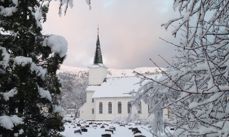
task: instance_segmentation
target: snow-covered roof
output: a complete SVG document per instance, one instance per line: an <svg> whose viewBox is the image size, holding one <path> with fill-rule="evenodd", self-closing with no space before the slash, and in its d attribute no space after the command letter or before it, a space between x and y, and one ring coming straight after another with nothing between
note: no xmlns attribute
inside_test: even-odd
<svg viewBox="0 0 229 137"><path fill-rule="evenodd" d="M150 74L154 74L161 71L157 68L155 67L138 67L140 68L130 69L108 69L108 73L107 77L117 77L134 76L137 74L133 72L137 72L139 73L148 75ZM164 69L163 67L162 69Z"/></svg>
<svg viewBox="0 0 229 137"><path fill-rule="evenodd" d="M104 64L98 63L100 64L93 64L88 66L88 68L98 68L102 67L107 68Z"/></svg>
<svg viewBox="0 0 229 137"><path fill-rule="evenodd" d="M99 86L90 86L86 89L89 90L94 90L95 92L92 98L96 98L111 97L131 97L130 92L135 92L139 89L140 85L140 78L139 78L135 76L130 76L132 77L121 77L111 78L107 78L107 81L103 83Z"/></svg>
<svg viewBox="0 0 229 137"><path fill-rule="evenodd" d="M99 85L97 86L93 85L92 86L88 86L86 89L86 91L96 91L100 89L102 87Z"/></svg>

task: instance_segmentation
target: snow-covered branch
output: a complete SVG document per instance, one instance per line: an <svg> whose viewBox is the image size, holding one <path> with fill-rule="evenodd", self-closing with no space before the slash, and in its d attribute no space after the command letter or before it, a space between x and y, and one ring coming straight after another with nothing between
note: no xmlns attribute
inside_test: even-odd
<svg viewBox="0 0 229 137"><path fill-rule="evenodd" d="M147 101L151 106L158 106L158 104L163 104L159 107L155 107L153 114L166 110L168 114L168 119L164 119L165 132L170 127L174 128L172 136L229 136L229 130L224 126L228 126L229 122L228 118L229 114L229 82L228 78L229 66L229 39L228 35L229 31L229 0L174 0L174 8L180 12L180 16L163 25L166 29L172 26L176 26L172 33L177 35L182 34L181 40L178 44L163 40L178 48L179 54L178 54L174 64L168 63L168 69L162 73L162 78L159 80L152 79L140 74L138 74L149 82L139 90L141 97Z"/></svg>

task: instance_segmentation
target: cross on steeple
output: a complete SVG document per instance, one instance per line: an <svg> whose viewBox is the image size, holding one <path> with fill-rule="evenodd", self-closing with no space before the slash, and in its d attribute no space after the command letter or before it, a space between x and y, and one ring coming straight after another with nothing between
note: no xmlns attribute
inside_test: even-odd
<svg viewBox="0 0 229 137"><path fill-rule="evenodd" d="M94 64L103 64L102 54L100 46L99 33L99 26L97 29L97 35L96 48L94 60Z"/></svg>

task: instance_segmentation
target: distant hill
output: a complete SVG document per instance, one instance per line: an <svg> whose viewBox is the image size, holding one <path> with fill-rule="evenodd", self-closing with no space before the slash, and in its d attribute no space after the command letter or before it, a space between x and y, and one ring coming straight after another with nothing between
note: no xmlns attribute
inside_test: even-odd
<svg viewBox="0 0 229 137"><path fill-rule="evenodd" d="M130 69L119 69L109 68L108 71L109 71L108 73L108 77L118 77L129 76L133 76L136 74L133 72L138 72L144 74L154 74L160 72L160 70L158 68L154 67L138 67L140 68ZM74 67L62 65L59 71L57 72L65 72L74 74L87 73L88 73L89 69L88 68L84 68Z"/></svg>

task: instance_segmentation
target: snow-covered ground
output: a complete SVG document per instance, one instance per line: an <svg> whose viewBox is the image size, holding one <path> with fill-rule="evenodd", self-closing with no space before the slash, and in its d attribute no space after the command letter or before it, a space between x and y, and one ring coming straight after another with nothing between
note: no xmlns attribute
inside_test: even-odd
<svg viewBox="0 0 229 137"><path fill-rule="evenodd" d="M66 123L65 126L65 131L61 133L63 135L67 137L101 137L102 134L106 133L105 130L105 129L109 129L111 127L115 127L116 129L112 135L111 133L111 137L134 137L134 136L133 132L128 128L132 127L136 127L143 133L141 134L147 137L152 137L152 135L147 131L147 127L146 126L130 124L124 126L120 126L120 125L116 123L104 122L93 122L93 124L89 124L89 122L84 123L72 120L71 123ZM90 126L88 128L87 126L88 132L82 132L82 134L78 133L74 133L74 131L81 129L79 128L81 127L77 126L77 123L81 123L81 126L86 126L86 125ZM95 123L103 123L100 125L98 125ZM101 127L103 124L105 128L101 128ZM97 127L95 126L97 125Z"/></svg>

